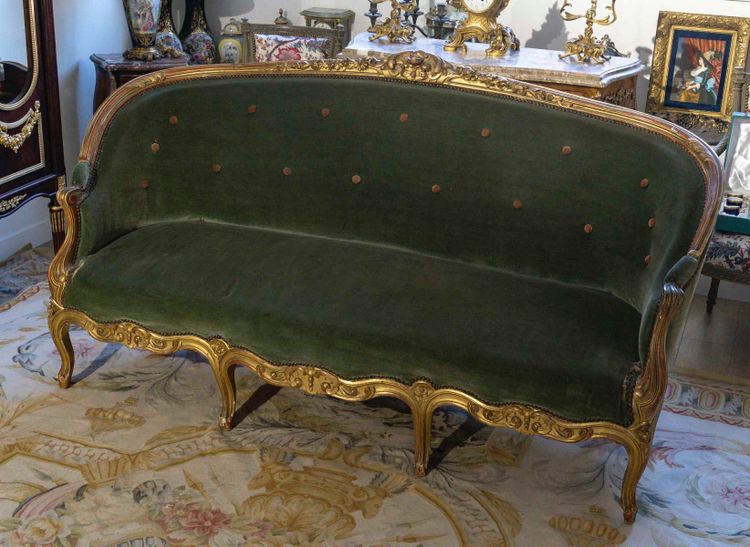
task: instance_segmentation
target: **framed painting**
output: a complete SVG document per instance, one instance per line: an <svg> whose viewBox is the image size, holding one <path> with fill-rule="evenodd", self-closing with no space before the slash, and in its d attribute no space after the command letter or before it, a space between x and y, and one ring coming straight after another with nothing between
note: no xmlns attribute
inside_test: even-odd
<svg viewBox="0 0 750 547"><path fill-rule="evenodd" d="M735 82L737 70L744 70L748 54L748 43L750 39L750 19L734 17L671 12L660 12L656 36L647 106L647 112L672 120L689 129L715 129L725 133L735 107L737 91Z"/></svg>

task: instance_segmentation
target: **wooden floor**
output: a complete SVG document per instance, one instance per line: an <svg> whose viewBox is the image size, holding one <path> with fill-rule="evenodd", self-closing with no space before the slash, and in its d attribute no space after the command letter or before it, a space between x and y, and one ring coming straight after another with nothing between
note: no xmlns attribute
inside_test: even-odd
<svg viewBox="0 0 750 547"><path fill-rule="evenodd" d="M691 306L682 338L672 369L701 375L718 379L739 380L750 383L750 303L722 299L718 299L711 315L706 314L706 296L696 295Z"/></svg>

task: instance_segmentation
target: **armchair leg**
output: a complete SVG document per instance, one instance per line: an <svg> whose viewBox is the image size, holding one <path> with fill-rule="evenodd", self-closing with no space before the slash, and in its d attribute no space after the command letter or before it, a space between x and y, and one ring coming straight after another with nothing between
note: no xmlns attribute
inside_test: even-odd
<svg viewBox="0 0 750 547"><path fill-rule="evenodd" d="M651 434L647 440L639 439L634 435L630 442L625 443L628 456L628 463L623 480L621 494L621 506L623 510L624 519L627 524L631 524L634 522L637 512L636 492L638 483L648 463L651 446Z"/></svg>
<svg viewBox="0 0 750 547"><path fill-rule="evenodd" d="M222 400L222 410L219 422L220 428L226 431L230 431L234 427L233 420L236 409L236 400L235 365L227 365L223 366L219 365L213 366L211 367L214 371Z"/></svg>
<svg viewBox="0 0 750 547"><path fill-rule="evenodd" d="M711 283L708 294L707 299L707 314L711 315L713 309L717 299L720 280L716 278L711 278Z"/></svg>
<svg viewBox="0 0 750 547"><path fill-rule="evenodd" d="M420 477L426 476L428 469L428 464L431 446L431 438L432 420L433 414L432 410L425 407L412 408L415 440L415 474Z"/></svg>
<svg viewBox="0 0 750 547"><path fill-rule="evenodd" d="M70 324L62 319L51 316L49 320L51 337L60 355L61 361L61 366L56 378L60 387L66 389L70 387L72 383L72 376L75 356L69 334Z"/></svg>

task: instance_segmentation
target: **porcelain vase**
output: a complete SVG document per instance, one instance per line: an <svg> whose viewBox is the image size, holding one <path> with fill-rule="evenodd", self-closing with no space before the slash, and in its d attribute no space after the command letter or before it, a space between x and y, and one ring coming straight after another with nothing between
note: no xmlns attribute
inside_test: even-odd
<svg viewBox="0 0 750 547"><path fill-rule="evenodd" d="M123 0L126 17L132 41L133 47L122 55L127 59L134 60L152 61L162 56L155 46L156 35L158 30L158 23L160 19L161 5L161 0Z"/></svg>
<svg viewBox="0 0 750 547"><path fill-rule="evenodd" d="M179 35L185 51L190 57L191 64L210 64L216 62L216 44L211 34L205 15L205 11L204 0L186 0L186 17Z"/></svg>
<svg viewBox="0 0 750 547"><path fill-rule="evenodd" d="M172 14L172 0L161 0L161 14L158 26L158 30L155 41L157 49L165 56L178 57L184 55L183 45L177 35Z"/></svg>

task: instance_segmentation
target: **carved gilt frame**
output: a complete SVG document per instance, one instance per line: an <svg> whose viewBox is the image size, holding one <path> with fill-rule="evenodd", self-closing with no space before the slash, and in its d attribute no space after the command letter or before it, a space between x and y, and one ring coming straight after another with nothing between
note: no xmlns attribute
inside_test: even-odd
<svg viewBox="0 0 750 547"><path fill-rule="evenodd" d="M64 307L63 296L68 279L74 273L80 232L80 204L86 197L82 188L72 187L61 190L57 196L64 210L68 230L64 244L52 262L49 272L51 299L49 303L49 327L63 362L57 378L63 389L71 385L74 357L68 331L72 323L83 327L94 338L167 355L186 348L206 356L219 386L222 400L221 427L231 429L236 406L235 367L246 366L272 385L298 388L310 394L323 394L349 401L362 401L383 396L395 397L406 403L412 411L415 434L415 474L425 475L429 457L432 414L436 408L448 405L458 406L485 424L504 427L569 443L598 438L609 439L627 448L628 466L623 480L621 502L626 522L633 522L636 512L636 485L647 463L656 422L662 404L667 378L667 336L670 324L684 300L683 286L665 281L650 342L648 358L635 383L632 402L633 423L628 427L604 421L580 422L567 420L540 408L522 404L490 405L459 389L437 389L425 380L409 385L387 378L348 380L319 367L304 365L278 365L220 338L207 339L194 335L168 336L132 322L102 323L81 311ZM94 166L104 132L118 111L137 96L149 90L188 81L235 78L295 76L371 79L397 81L407 85L442 86L536 104L544 107L577 112L582 115L639 128L678 145L693 157L706 181L705 203L700 224L686 253L700 262L704 257L720 202L720 166L714 152L692 134L667 122L642 113L449 64L423 52L407 52L384 59L348 59L276 64L242 65L213 65L171 69L144 76L118 89L96 113L83 142L79 160Z"/></svg>
<svg viewBox="0 0 750 547"><path fill-rule="evenodd" d="M734 110L734 101L736 70L745 68L750 40L750 19L736 17L661 11L659 17L656 34L646 111L674 122L683 127L699 132L725 133ZM722 96L717 98L721 107L719 112L710 112L703 110L673 107L665 105L669 75L670 59L674 45L674 33L679 30L726 34L732 35L732 40L728 66L723 67L725 82Z"/></svg>
<svg viewBox="0 0 750 547"><path fill-rule="evenodd" d="M242 32L244 39L244 51L247 52L244 62L249 63L254 63L258 62L255 57L255 36L258 34L279 36L288 38L292 40L296 38L322 38L328 40L328 45L325 52L327 58L334 58L338 54L340 37L337 30L330 28L268 24L257 24L244 22L242 25Z"/></svg>

